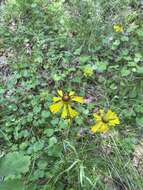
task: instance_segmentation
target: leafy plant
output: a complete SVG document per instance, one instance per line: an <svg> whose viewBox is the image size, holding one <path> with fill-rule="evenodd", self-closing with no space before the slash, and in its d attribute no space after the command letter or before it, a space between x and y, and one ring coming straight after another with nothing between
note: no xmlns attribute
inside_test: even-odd
<svg viewBox="0 0 143 190"><path fill-rule="evenodd" d="M8 0L1 3L0 8L0 121L1 125L0 132L0 175L2 179L0 182L0 189L5 190L55 190L65 189L69 190L114 189L122 189L141 190L143 186L141 172L140 168L134 167L133 160L135 145L140 143L142 136L143 120L142 122L143 104L142 98L143 90L143 84L142 80L143 68L142 62L143 62L142 39L143 35L142 12L142 1L130 0L123 1L119 0L96 0L84 1L74 0L70 1L30 0ZM101 127L109 126L109 121L113 119L105 117L109 110L113 110L119 118L121 124L105 133L93 133L90 127L94 125L105 124ZM60 88L65 94L59 98L63 107L57 111L57 106L52 109L55 114L53 114L50 108L53 103L57 103L53 97ZM73 97L69 97L69 93L74 91L77 95L82 97L82 104L75 104ZM100 115L99 109L103 109L105 113ZM64 111L63 117L61 119L61 111ZM1 61L1 55L6 62ZM74 105L77 112L73 112ZM96 116L95 121L92 115ZM72 116L72 119L66 116Z"/></svg>
<svg viewBox="0 0 143 190"><path fill-rule="evenodd" d="M30 162L30 158L29 156L25 156L21 153L17 152L10 152L12 153L8 153L5 157L1 158L0 163L0 175L1 177L10 176L12 175L17 176L23 173L25 173L29 171Z"/></svg>

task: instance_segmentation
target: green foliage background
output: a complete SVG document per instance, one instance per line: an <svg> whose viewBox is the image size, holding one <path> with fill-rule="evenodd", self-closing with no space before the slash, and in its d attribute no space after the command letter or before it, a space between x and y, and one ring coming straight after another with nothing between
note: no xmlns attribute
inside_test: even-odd
<svg viewBox="0 0 143 190"><path fill-rule="evenodd" d="M0 12L0 52L7 57L7 62L4 66L4 73L1 73L0 84L0 178L0 190L74 190L105 190L118 189L143 190L143 185L142 176L137 168L135 168L132 161L136 144L139 144L143 136L143 29L143 15L142 11L143 7L142 1L130 0L99 0L74 0L70 1L30 0L7 0L1 3ZM53 116L48 109L52 101L52 97L58 88L65 90L74 90L78 94L88 99L93 99L91 103L77 109L82 113L72 124L70 129L64 121L57 116ZM121 125L107 135L97 135L86 134L86 130L93 124L91 119L93 110L98 107L111 108L119 115L121 121ZM121 23L124 29L124 33L116 33L113 29L114 23ZM91 67L95 73L90 77L85 77L83 71L86 66ZM109 185L109 180L113 180L113 186ZM66 135L69 129L69 136Z"/></svg>

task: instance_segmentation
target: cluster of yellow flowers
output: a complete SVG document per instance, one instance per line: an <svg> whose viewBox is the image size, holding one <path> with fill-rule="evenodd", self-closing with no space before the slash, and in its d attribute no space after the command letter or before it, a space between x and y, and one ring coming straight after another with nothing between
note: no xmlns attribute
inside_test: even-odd
<svg viewBox="0 0 143 190"><path fill-rule="evenodd" d="M85 66L83 69L83 73L85 77L91 77L93 74L93 68L89 65Z"/></svg>
<svg viewBox="0 0 143 190"><path fill-rule="evenodd" d="M94 70L92 66L88 64L89 65L87 65L82 68L83 74L85 77L92 77L94 73ZM123 33L124 31L123 26L120 24L114 24L113 26L113 30L117 33Z"/></svg>
<svg viewBox="0 0 143 190"><path fill-rule="evenodd" d="M77 96L76 97L75 92L72 91L68 93L64 93L62 90L58 90L57 92L58 96L57 97L53 97L53 104L50 105L50 109L52 113L62 112L61 113L61 118L66 119L71 119L75 117L79 114L76 110L72 108L72 104L73 102L77 102L82 104L84 103L84 99L83 97ZM96 121L95 125L91 127L92 134L93 133L100 132L104 132L108 131L110 127L114 127L114 126L119 124L120 122L118 116L111 110L104 111L103 109L99 110L99 113L94 113L93 115Z"/></svg>
<svg viewBox="0 0 143 190"><path fill-rule="evenodd" d="M113 27L114 31L118 33L120 33L124 32L123 28L121 24L114 24Z"/></svg>
<svg viewBox="0 0 143 190"><path fill-rule="evenodd" d="M61 112L61 118L66 119L69 121L70 120L77 116L79 114L75 109L74 110L72 105L74 101L82 104L85 102L83 97L77 96L76 97L75 92L72 91L68 93L65 93L61 90L57 90L58 97L53 97L53 103L54 104L50 105L50 109L53 114L60 112ZM113 127L119 124L120 124L120 122L118 116L112 110L108 110L106 111L102 109L100 109L98 113L94 113L93 115L96 121L95 125L94 125L91 127L91 131L94 133L99 132L104 132L108 131L110 127ZM83 72L85 77L91 77L93 74L93 68L89 65L88 65L83 68ZM123 28L121 24L114 24L113 27L114 31L118 33L120 33L124 32Z"/></svg>

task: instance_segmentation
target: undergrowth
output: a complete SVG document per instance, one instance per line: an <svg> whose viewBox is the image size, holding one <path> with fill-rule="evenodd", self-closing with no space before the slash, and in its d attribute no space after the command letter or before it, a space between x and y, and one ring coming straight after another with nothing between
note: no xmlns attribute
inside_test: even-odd
<svg viewBox="0 0 143 190"><path fill-rule="evenodd" d="M6 0L0 4L0 51L1 57L6 57L6 63L0 66L0 171L0 190L97 190L143 190L143 164L136 166L134 160L136 146L139 145L143 137L143 52L142 48L143 44L143 15L142 11L143 7L142 1L130 0L107 0L79 0L65 1L60 0L56 1L44 0ZM74 119L68 121L58 113L53 114L49 107L52 105L52 98L56 95L58 89L68 93L74 91L76 94L84 99L84 104L76 104L76 109L78 113ZM117 115L120 120L120 124L104 133L98 131L94 134L91 128L95 123L93 115L101 109L106 110L112 109ZM68 94L63 98L68 100Z"/></svg>

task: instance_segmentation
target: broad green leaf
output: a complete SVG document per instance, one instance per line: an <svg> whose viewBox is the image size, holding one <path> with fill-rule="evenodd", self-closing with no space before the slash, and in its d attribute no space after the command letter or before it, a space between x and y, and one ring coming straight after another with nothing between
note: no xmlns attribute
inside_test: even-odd
<svg viewBox="0 0 143 190"><path fill-rule="evenodd" d="M48 164L47 160L40 160L37 165L38 165L39 169L44 170L47 166Z"/></svg>
<svg viewBox="0 0 143 190"><path fill-rule="evenodd" d="M48 111L42 111L42 113L41 113L43 118L48 118L50 116L50 112Z"/></svg>
<svg viewBox="0 0 143 190"><path fill-rule="evenodd" d="M49 140L49 147L50 147L57 143L57 141L56 137L51 137Z"/></svg>
<svg viewBox="0 0 143 190"><path fill-rule="evenodd" d="M94 64L94 69L99 72L103 72L106 71L108 64L107 62L98 62L100 61L96 62L95 66Z"/></svg>
<svg viewBox="0 0 143 190"><path fill-rule="evenodd" d="M124 67L121 71L121 75L124 77L129 75L131 72L131 71L125 68Z"/></svg>
<svg viewBox="0 0 143 190"><path fill-rule="evenodd" d="M138 65L136 73L137 72L139 74L143 74L143 67L139 66Z"/></svg>
<svg viewBox="0 0 143 190"><path fill-rule="evenodd" d="M89 61L90 60L90 56L80 56L79 60L81 63L85 63Z"/></svg>
<svg viewBox="0 0 143 190"><path fill-rule="evenodd" d="M54 74L53 77L54 82L55 81L59 81L63 79L62 78L61 75Z"/></svg>
<svg viewBox="0 0 143 190"><path fill-rule="evenodd" d="M125 42L129 41L129 37L125 36L122 36L121 40L123 41L127 41Z"/></svg>
<svg viewBox="0 0 143 190"><path fill-rule="evenodd" d="M51 156L57 157L61 156L63 148L61 144L54 144L53 146L49 147L48 151L48 155Z"/></svg>
<svg viewBox="0 0 143 190"><path fill-rule="evenodd" d="M25 190L24 185L22 182L22 181L15 179L11 180L5 181L1 183L0 184L0 190Z"/></svg>
<svg viewBox="0 0 143 190"><path fill-rule="evenodd" d="M54 129L45 129L44 131L44 135L45 133L47 137L51 137L54 133Z"/></svg>
<svg viewBox="0 0 143 190"><path fill-rule="evenodd" d="M74 53L74 55L80 55L82 48L81 46L80 48L76 49Z"/></svg>
<svg viewBox="0 0 143 190"><path fill-rule="evenodd" d="M33 113L36 114L40 112L41 111L41 107L39 106L35 106L33 109Z"/></svg>
<svg viewBox="0 0 143 190"><path fill-rule="evenodd" d="M34 143L33 148L34 152L38 152L38 151L43 149L44 145L44 142L42 141L38 142L38 141Z"/></svg>
<svg viewBox="0 0 143 190"><path fill-rule="evenodd" d="M138 30L137 33L140 37L143 37L143 31L142 30Z"/></svg>
<svg viewBox="0 0 143 190"><path fill-rule="evenodd" d="M12 152L10 153L9 153L4 157L0 160L0 176L19 175L23 173L24 173L28 172L30 164L30 158L29 156L25 156L21 153L17 152Z"/></svg>
<svg viewBox="0 0 143 190"><path fill-rule="evenodd" d="M143 127L143 117L137 117L136 120L136 122L138 125Z"/></svg>

